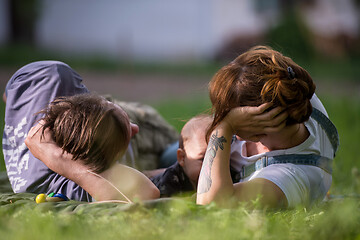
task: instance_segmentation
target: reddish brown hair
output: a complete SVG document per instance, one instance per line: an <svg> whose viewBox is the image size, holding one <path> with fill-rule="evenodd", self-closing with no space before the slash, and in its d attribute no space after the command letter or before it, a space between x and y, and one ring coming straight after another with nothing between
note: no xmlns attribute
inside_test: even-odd
<svg viewBox="0 0 360 240"><path fill-rule="evenodd" d="M256 46L239 56L233 61L220 69L209 83L209 93L212 104L212 109L214 116L214 120L207 134L207 138L216 126L220 123L231 109L240 106L258 106L266 102L273 102L273 107L280 106L285 108L289 115L287 120L287 124L301 123L307 120L311 114L312 108L310 100L315 91L315 85L311 77L308 72L294 62L293 60L270 48L265 46Z"/></svg>
<svg viewBox="0 0 360 240"><path fill-rule="evenodd" d="M108 102L102 97L92 94L84 94L67 97L61 97L56 99L45 109L40 112L45 114L42 119L45 123L43 129L49 128L52 132L55 143L65 151L73 155L73 160L81 160L95 172L99 173L109 168L116 160L119 155L125 153L130 140L130 136L129 119L125 117L122 119L116 116L114 111L119 111L114 105Z"/></svg>

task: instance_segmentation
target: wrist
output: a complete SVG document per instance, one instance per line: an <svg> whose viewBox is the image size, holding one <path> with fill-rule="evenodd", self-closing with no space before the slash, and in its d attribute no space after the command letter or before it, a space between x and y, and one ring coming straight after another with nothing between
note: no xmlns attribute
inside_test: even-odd
<svg viewBox="0 0 360 240"><path fill-rule="evenodd" d="M217 130L221 130L227 133L230 132L228 133L235 134L236 132L236 131L234 127L226 117L224 120L220 122L218 126L216 128Z"/></svg>
<svg viewBox="0 0 360 240"><path fill-rule="evenodd" d="M224 135L226 137L231 136L235 134L235 131L232 125L228 122L224 120L223 121L219 123L217 127L215 128L213 132L218 132L218 134Z"/></svg>

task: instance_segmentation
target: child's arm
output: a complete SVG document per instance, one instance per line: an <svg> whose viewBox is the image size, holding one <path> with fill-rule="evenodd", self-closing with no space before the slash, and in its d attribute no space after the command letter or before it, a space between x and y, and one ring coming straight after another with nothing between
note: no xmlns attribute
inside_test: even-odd
<svg viewBox="0 0 360 240"><path fill-rule="evenodd" d="M42 125L39 123L29 131L25 143L34 156L39 159L48 167L55 172L73 181L79 185L93 197L96 201L107 200L122 200L127 201L126 197L132 201L136 199L143 200L154 199L159 197L159 191L151 181L144 175L138 171L129 167L119 164L115 164L109 169L97 175L92 173L89 168L79 160L76 161L72 160L72 155L59 148L52 139L50 130L46 129L44 133L44 137L41 137L42 133Z"/></svg>

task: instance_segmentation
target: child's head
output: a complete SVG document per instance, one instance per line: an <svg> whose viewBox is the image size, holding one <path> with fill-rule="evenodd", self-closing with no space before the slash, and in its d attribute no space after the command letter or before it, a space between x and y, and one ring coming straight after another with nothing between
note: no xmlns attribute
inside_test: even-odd
<svg viewBox="0 0 360 240"><path fill-rule="evenodd" d="M104 98L93 94L83 94L66 97L61 97L56 99L45 109L39 113L43 113L44 129L48 128L52 131L54 140L58 146L67 152L73 155L73 160L81 160L95 172L99 173L109 168L116 160L120 156L125 152L128 146L132 133L137 130L130 123L127 114L118 106L105 100Z"/></svg>
<svg viewBox="0 0 360 240"><path fill-rule="evenodd" d="M220 123L231 109L240 106L258 106L264 103L269 102L273 103L273 107L281 106L286 109L288 114L287 125L305 122L311 114L312 108L310 101L315 91L315 85L307 71L298 65L291 59L268 47L262 46L258 46L252 48L239 56L230 63L219 70L215 75L209 84L209 92L211 101L213 105L214 117L214 121L209 131L210 132Z"/></svg>
<svg viewBox="0 0 360 240"><path fill-rule="evenodd" d="M186 123L182 129L180 136L179 144L179 148L177 151L177 158L178 162L183 169L185 173L189 178L193 185L196 186L197 184L204 156L206 151L207 145L205 137L207 129L210 125L213 120L211 116L207 115L200 115L191 119Z"/></svg>

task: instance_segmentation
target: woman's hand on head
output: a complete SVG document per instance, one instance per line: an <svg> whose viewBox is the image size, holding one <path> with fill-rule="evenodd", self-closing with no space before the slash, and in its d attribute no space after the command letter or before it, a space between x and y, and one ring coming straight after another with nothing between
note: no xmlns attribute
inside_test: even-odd
<svg viewBox="0 0 360 240"><path fill-rule="evenodd" d="M277 132L284 128L286 124L286 120L288 116L284 108L278 107L274 108L269 111L266 111L273 105L270 103L265 103L257 107L252 107L248 106L242 107L238 107L231 110L227 115L224 120L229 126L232 129L233 133L238 135L242 138L248 140L257 141L259 136L266 134Z"/></svg>

